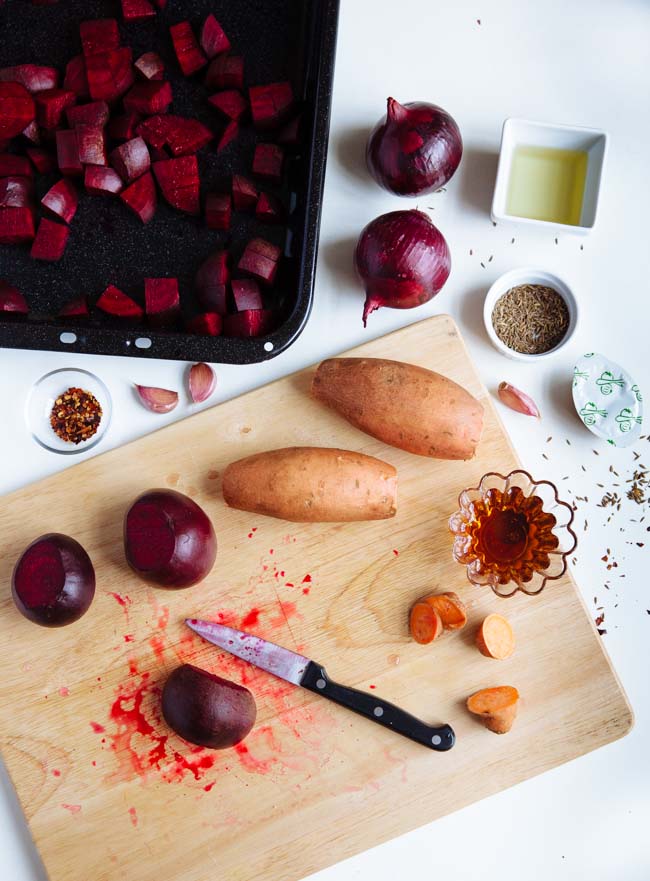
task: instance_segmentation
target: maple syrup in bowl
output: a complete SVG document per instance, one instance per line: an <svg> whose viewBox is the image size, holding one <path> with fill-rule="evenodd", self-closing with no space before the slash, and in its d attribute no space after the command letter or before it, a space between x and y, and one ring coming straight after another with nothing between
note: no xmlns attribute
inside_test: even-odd
<svg viewBox="0 0 650 881"><path fill-rule="evenodd" d="M453 552L455 560L465 566L468 578L472 584L489 586L499 597L511 596L518 591L531 595L539 594L547 582L559 579L566 572L567 556L575 550L577 539L571 527L574 516L573 507L559 499L555 485L549 481L535 481L526 471L516 470L505 476L494 472L484 475L478 487L464 490L459 494L459 509L450 518L449 527L454 537Z"/></svg>

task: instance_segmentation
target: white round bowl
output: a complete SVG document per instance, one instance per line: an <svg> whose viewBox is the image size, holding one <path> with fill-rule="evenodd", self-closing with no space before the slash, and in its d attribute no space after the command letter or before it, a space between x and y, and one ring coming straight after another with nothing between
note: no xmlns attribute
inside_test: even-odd
<svg viewBox="0 0 650 881"><path fill-rule="evenodd" d="M483 315L486 331L491 342L498 351L512 359L526 362L530 362L549 357L557 352L567 344L575 332L579 315L577 300L572 290L567 283L552 273L533 267L522 267L510 271L498 278L488 290L484 303ZM506 346L497 335L492 324L491 316L497 300L511 288L523 284L537 284L547 286L556 290L566 302L569 314L569 325L566 333L562 340L553 348L544 353L536 354L520 353Z"/></svg>

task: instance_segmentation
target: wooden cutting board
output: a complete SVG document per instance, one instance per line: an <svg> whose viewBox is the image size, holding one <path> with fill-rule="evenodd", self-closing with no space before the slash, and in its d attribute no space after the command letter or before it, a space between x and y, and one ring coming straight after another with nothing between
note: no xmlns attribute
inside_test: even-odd
<svg viewBox="0 0 650 881"><path fill-rule="evenodd" d="M0 613L0 743L4 757L51 881L178 881L294 880L624 736L633 723L631 710L570 575L535 597L496 598L489 590L472 587L452 557L447 521L461 489L475 485L487 470L507 472L519 464L452 320L441 315L360 347L347 354L406 359L447 374L483 400L487 425L477 458L470 462L433 461L389 448L354 429L307 396L312 369L290 376L4 498L0 514L2 603ZM264 449L303 444L346 447L383 458L397 466L400 481L398 513L394 520L373 523L296 525L228 510L220 497L220 474L229 461ZM395 702L432 723L450 722L457 732L457 747L445 754L431 752L327 702L248 667L195 638L181 623L186 616L210 617L244 627L318 659L334 677ZM121 536L123 512L138 492L157 486L172 487L193 496L212 516L221 543L215 569L207 581L185 592L149 589L124 564ZM193 751L160 722L159 689L167 673L185 660L248 684L258 703L258 724L240 751ZM71 534L85 546L96 566L99 588L92 608L80 622L58 631L29 624L14 608L8 589L13 562L31 539L50 530ZM429 646L418 646L407 638L408 606L424 592L455 589L469 605L469 626ZM465 698L479 687L513 683L523 696L519 717L510 735L499 737L485 730L464 708ZM505 663L483 658L472 643L479 620L494 609L509 614L517 636L517 653Z"/></svg>

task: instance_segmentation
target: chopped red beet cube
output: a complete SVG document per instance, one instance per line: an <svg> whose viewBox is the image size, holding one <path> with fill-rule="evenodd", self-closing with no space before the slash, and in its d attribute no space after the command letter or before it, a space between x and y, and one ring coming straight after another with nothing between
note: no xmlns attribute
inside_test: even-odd
<svg viewBox="0 0 650 881"><path fill-rule="evenodd" d="M205 126L197 120L185 118L173 115L165 115L161 116L153 116L141 123L138 128L138 133L152 147L160 148L166 144L174 156L180 156L193 153L207 144L213 137L213 133Z"/></svg>
<svg viewBox="0 0 650 881"><path fill-rule="evenodd" d="M252 276L263 283L270 285L274 281L281 252L280 248L261 238L256 238L249 241L238 264L238 269Z"/></svg>
<svg viewBox="0 0 650 881"><path fill-rule="evenodd" d="M178 286L178 280L174 278L145 278L145 311L150 324L160 327L172 324L177 320L180 312L180 302Z"/></svg>
<svg viewBox="0 0 650 881"><path fill-rule="evenodd" d="M33 186L33 179L22 176L9 176L0 178L0 208L14 207L15 208L32 208Z"/></svg>
<svg viewBox="0 0 650 881"><path fill-rule="evenodd" d="M230 229L231 213L231 198L229 194L209 193L206 198L205 213L206 223L209 229L224 230Z"/></svg>
<svg viewBox="0 0 650 881"><path fill-rule="evenodd" d="M86 57L86 71L90 94L94 100L104 100L111 102L122 96L130 88L134 81L131 48L123 47L91 55Z"/></svg>
<svg viewBox="0 0 650 881"><path fill-rule="evenodd" d="M179 210L189 214L196 215L200 214L200 201L198 163L195 154L153 163L153 168L156 179L164 197L168 203Z"/></svg>
<svg viewBox="0 0 650 881"><path fill-rule="evenodd" d="M28 158L6 153L0 155L0 177L12 176L33 177L33 168Z"/></svg>
<svg viewBox="0 0 650 881"><path fill-rule="evenodd" d="M146 144L141 137L136 137L115 149L110 156L111 164L126 183L130 183L150 170L150 155Z"/></svg>
<svg viewBox="0 0 650 881"><path fill-rule="evenodd" d="M0 69L0 81L7 82L16 82L21 84L32 94L43 90L57 88L59 75L56 68L29 64L13 66Z"/></svg>
<svg viewBox="0 0 650 881"><path fill-rule="evenodd" d="M201 35L200 39L201 47L206 56L210 59L229 50L231 45L229 40L221 25L211 13L205 20L201 31Z"/></svg>
<svg viewBox="0 0 650 881"><path fill-rule="evenodd" d="M227 314L227 284L229 279L228 252L222 250L210 255L201 265L195 276L195 286L198 302L208 312L216 312L222 315Z"/></svg>
<svg viewBox="0 0 650 881"><path fill-rule="evenodd" d="M110 315L118 318L136 320L142 318L144 313L139 304L126 294L113 285L109 285L100 296L96 304L97 308Z"/></svg>
<svg viewBox="0 0 650 881"><path fill-rule="evenodd" d="M60 130L56 132L56 139L58 166L62 173L70 176L81 175L83 170L82 165L79 159L79 148L76 130Z"/></svg>
<svg viewBox="0 0 650 881"><path fill-rule="evenodd" d="M135 136L141 121L140 115L135 113L130 113L114 116L110 120L107 129L109 136L116 140L130 140Z"/></svg>
<svg viewBox="0 0 650 881"><path fill-rule="evenodd" d="M41 136L41 131L36 121L34 119L23 131L21 135L28 140L31 144L40 145L42 139Z"/></svg>
<svg viewBox="0 0 650 881"><path fill-rule="evenodd" d="M150 81L136 83L125 96L123 101L125 111L139 113L143 115L164 114L173 100L172 89L169 82Z"/></svg>
<svg viewBox="0 0 650 881"><path fill-rule="evenodd" d="M153 177L149 171L139 178L119 195L122 200L140 219L144 223L149 222L154 216L157 205L156 189Z"/></svg>
<svg viewBox="0 0 650 881"><path fill-rule="evenodd" d="M139 73L147 80L152 81L159 81L163 79L164 73L164 63L161 57L155 52L147 52L142 55L135 61L134 66Z"/></svg>
<svg viewBox="0 0 650 881"><path fill-rule="evenodd" d="M221 152L229 146L231 142L235 140L239 133L239 122L236 120L231 120L226 127L217 146L217 153Z"/></svg>
<svg viewBox="0 0 650 881"><path fill-rule="evenodd" d="M61 308L58 314L59 317L89 317L89 311L87 296L79 296L81 297L74 298Z"/></svg>
<svg viewBox="0 0 650 881"><path fill-rule="evenodd" d="M121 0L122 12L125 22L139 21L155 17L156 11L148 0Z"/></svg>
<svg viewBox="0 0 650 881"><path fill-rule="evenodd" d="M170 33L177 58L182 71L185 76L189 76L201 69L208 62L199 45L189 22L184 21L170 27Z"/></svg>
<svg viewBox="0 0 650 881"><path fill-rule="evenodd" d="M249 310L261 310L263 306L262 296L259 286L255 280L251 279L232 279L231 286L236 308L238 312Z"/></svg>
<svg viewBox="0 0 650 881"><path fill-rule="evenodd" d="M71 222L77 210L78 204L78 195L76 187L68 179L62 179L53 186L50 189L41 200L41 204L51 212L63 220L67 225Z"/></svg>
<svg viewBox="0 0 650 881"><path fill-rule="evenodd" d="M234 120L239 120L245 112L248 106L247 102L243 95L236 89L231 89L216 93L208 98L208 101L228 118Z"/></svg>
<svg viewBox="0 0 650 881"><path fill-rule="evenodd" d="M292 88L290 82L278 82L263 86L250 87L249 96L253 122L256 128L263 130L275 127L286 120L290 114L293 107L294 99Z"/></svg>
<svg viewBox="0 0 650 881"><path fill-rule="evenodd" d="M85 55L79 55L74 57L67 63L63 86L67 90L74 91L78 98L85 98L89 96L89 89L86 71Z"/></svg>
<svg viewBox="0 0 650 881"><path fill-rule="evenodd" d="M191 333L199 335L217 336L221 334L222 330L222 318L220 314L213 312L201 314L186 322L186 329Z"/></svg>
<svg viewBox="0 0 650 881"><path fill-rule="evenodd" d="M277 143L287 146L297 146L300 142L300 136L301 116L297 115L283 126L279 131L277 135Z"/></svg>
<svg viewBox="0 0 650 881"><path fill-rule="evenodd" d="M81 105L69 106L66 110L66 114L69 126L73 128L78 125L82 124L103 127L108 123L109 117L109 107L105 101L96 101Z"/></svg>
<svg viewBox="0 0 650 881"><path fill-rule="evenodd" d="M255 148L252 170L255 175L273 184L278 185L281 183L284 160L284 152L282 148L274 144L258 143Z"/></svg>
<svg viewBox="0 0 650 881"><path fill-rule="evenodd" d="M56 161L52 155L49 152L42 148L37 147L27 148L27 154L37 172L44 174L48 173L56 169L57 165Z"/></svg>
<svg viewBox="0 0 650 881"><path fill-rule="evenodd" d="M266 335L274 329L276 317L273 311L269 309L258 309L256 310L248 310L228 315L224 318L223 325L224 335L231 337L251 338Z"/></svg>
<svg viewBox="0 0 650 881"><path fill-rule="evenodd" d="M29 255L34 259L51 262L56 262L61 259L65 250L69 234L69 226L57 223L46 218L42 218L39 223L35 238Z"/></svg>
<svg viewBox="0 0 650 881"><path fill-rule="evenodd" d="M23 85L12 82L0 82L0 140L8 140L19 134L35 119L36 110L34 99Z"/></svg>
<svg viewBox="0 0 650 881"><path fill-rule="evenodd" d="M119 194L123 188L123 183L121 178L117 172L112 168L98 166L86 165L84 172L84 185L87 193L91 195L96 195Z"/></svg>
<svg viewBox="0 0 650 881"><path fill-rule="evenodd" d="M155 115L143 121L138 125L137 134L144 139L149 146L158 148L162 147L166 144L168 135L169 127L173 118L172 115Z"/></svg>
<svg viewBox="0 0 650 881"><path fill-rule="evenodd" d="M48 89L36 94L35 98L36 110L36 120L38 125L46 129L54 129L58 127L65 109L75 103L76 99L76 95L72 90L56 89Z"/></svg>
<svg viewBox="0 0 650 881"><path fill-rule="evenodd" d="M242 56L228 55L220 55L212 61L208 69L205 82L206 88L216 90L233 89L242 90L244 82L244 64Z"/></svg>
<svg viewBox="0 0 650 881"><path fill-rule="evenodd" d="M26 315L30 311L26 299L17 288L4 281L0 280L0 313L4 313L2 317L6 318L11 313L18 315Z"/></svg>
<svg viewBox="0 0 650 881"><path fill-rule="evenodd" d="M0 244L18 244L31 241L34 237L35 231L33 210L29 207L24 207L20 208L12 207L0 208Z"/></svg>
<svg viewBox="0 0 650 881"><path fill-rule="evenodd" d="M97 19L82 22L79 28L83 51L85 56L104 53L119 47L120 41L118 26L116 19Z"/></svg>
<svg viewBox="0 0 650 881"><path fill-rule="evenodd" d="M273 224L283 222L285 218L285 212L284 207L280 200L274 196L270 194L262 192L257 203L255 211L257 217L261 222Z"/></svg>
<svg viewBox="0 0 650 881"><path fill-rule="evenodd" d="M82 165L107 165L105 134L103 127L81 124L76 126L79 155L79 159Z"/></svg>
<svg viewBox="0 0 650 881"><path fill-rule="evenodd" d="M232 191L234 207L236 211L244 211L252 209L256 206L258 198L258 192L253 182L244 176L240 175L233 175L232 180Z"/></svg>

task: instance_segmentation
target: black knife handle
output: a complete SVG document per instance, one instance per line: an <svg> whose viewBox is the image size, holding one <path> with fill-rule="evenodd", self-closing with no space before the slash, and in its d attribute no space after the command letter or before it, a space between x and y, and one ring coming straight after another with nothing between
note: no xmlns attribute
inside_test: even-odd
<svg viewBox="0 0 650 881"><path fill-rule="evenodd" d="M304 672L300 685L331 700L336 703L433 750L446 751L452 748L455 742L454 730L448 725L437 727L430 726L398 707L376 696L335 682L330 679L325 669L311 661Z"/></svg>

